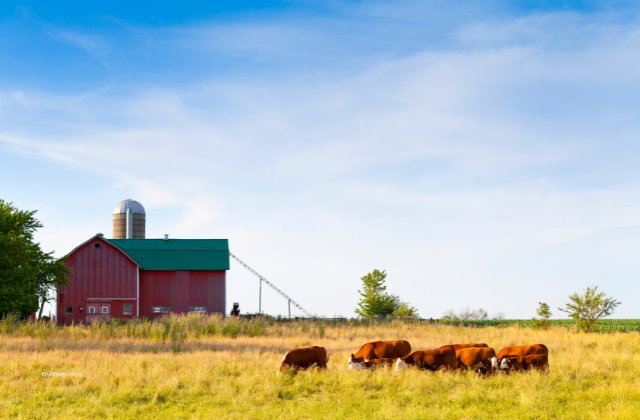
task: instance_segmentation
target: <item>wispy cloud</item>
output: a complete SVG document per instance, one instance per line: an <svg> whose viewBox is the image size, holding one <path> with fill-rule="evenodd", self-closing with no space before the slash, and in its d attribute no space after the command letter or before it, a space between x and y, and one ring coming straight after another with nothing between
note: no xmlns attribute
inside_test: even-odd
<svg viewBox="0 0 640 420"><path fill-rule="evenodd" d="M105 55L110 52L112 48L110 42L100 36L91 34L85 34L67 30L53 29L49 31L50 35L75 47L96 55Z"/></svg>

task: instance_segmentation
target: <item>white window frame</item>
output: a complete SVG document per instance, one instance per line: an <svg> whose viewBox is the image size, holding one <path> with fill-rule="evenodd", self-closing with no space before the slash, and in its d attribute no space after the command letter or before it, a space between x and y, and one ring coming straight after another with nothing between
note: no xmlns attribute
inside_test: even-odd
<svg viewBox="0 0 640 420"><path fill-rule="evenodd" d="M97 308L93 307L89 307L89 314L95 314L95 309Z"/></svg>
<svg viewBox="0 0 640 420"><path fill-rule="evenodd" d="M103 306L102 308L102 312L100 313L104 314L108 314L109 312L109 308L107 306Z"/></svg>
<svg viewBox="0 0 640 420"><path fill-rule="evenodd" d="M152 313L170 313L171 311L171 307L169 306L153 306L152 309ZM156 308L160 308L160 311L156 311L155 307ZM164 310L164 308L167 308L167 310Z"/></svg>

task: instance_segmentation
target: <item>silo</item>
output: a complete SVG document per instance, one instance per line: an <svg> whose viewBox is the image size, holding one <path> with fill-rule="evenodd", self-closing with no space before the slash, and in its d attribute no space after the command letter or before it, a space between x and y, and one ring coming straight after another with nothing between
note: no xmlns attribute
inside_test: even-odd
<svg viewBox="0 0 640 420"><path fill-rule="evenodd" d="M113 211L113 239L145 239L145 219L146 215L144 207L138 202L134 200L128 199L117 204Z"/></svg>

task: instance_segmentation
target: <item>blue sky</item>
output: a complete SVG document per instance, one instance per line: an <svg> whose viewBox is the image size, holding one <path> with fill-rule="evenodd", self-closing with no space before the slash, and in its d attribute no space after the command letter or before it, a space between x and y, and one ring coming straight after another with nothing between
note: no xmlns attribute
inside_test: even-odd
<svg viewBox="0 0 640 420"><path fill-rule="evenodd" d="M45 247L62 255L97 232L111 233L111 210L121 199L134 198L147 208L148 237L229 238L232 251L313 313L352 316L361 277L375 268L388 270L388 289L418 308L421 316L439 317L445 309L481 308L513 318L530 318L541 300L556 308L572 293L594 283L623 302L615 317L640 318L640 211L639 172L640 8L631 2L225 2L113 2L3 3L0 7L0 155L1 197L24 209L36 209L45 226L37 237ZM234 264L228 276L228 303L239 300L243 311L257 311L257 280ZM286 313L286 303L275 292L265 291L263 305L267 313Z"/></svg>

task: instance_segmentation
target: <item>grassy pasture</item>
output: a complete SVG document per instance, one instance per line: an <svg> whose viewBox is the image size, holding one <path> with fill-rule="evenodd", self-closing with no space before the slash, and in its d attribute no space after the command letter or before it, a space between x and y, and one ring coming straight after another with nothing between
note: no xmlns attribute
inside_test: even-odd
<svg viewBox="0 0 640 420"><path fill-rule="evenodd" d="M339 418L362 419L579 419L639 418L640 410L640 335L636 333L584 334L561 328L544 331L513 327L464 328L451 326L394 322L375 325L301 321L281 324L258 321L224 320L192 316L172 318L163 323L133 326L102 325L91 328L0 322L0 418L43 419L51 418L226 419L316 419ZM389 370L370 371L347 371L347 359L362 343L380 339L408 339L415 351L450 343L485 342L497 350L509 345L543 343L550 348L551 374L529 373L483 378L470 373L435 373L412 370L399 373ZM287 349L309 345L323 345L332 355L327 372L310 371L276 377L275 372ZM68 375L43 377L63 373Z"/></svg>

